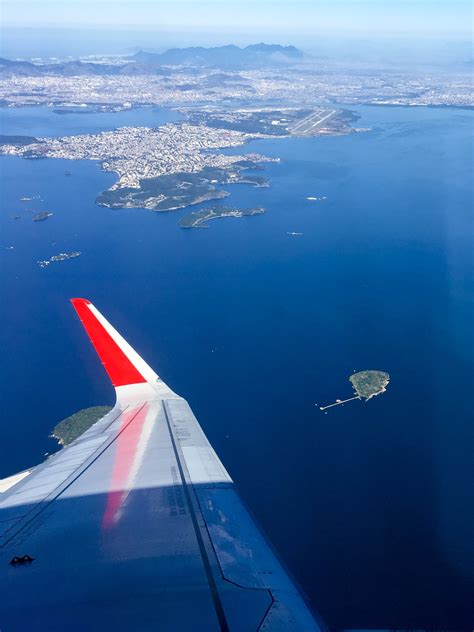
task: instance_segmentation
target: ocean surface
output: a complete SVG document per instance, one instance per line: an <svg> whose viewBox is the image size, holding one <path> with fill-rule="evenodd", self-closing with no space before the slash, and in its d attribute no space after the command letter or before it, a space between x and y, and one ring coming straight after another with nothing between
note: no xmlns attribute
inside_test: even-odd
<svg viewBox="0 0 474 632"><path fill-rule="evenodd" d="M362 118L356 125L372 130L346 137L259 140L242 149L282 158L264 169L272 187L229 186L229 205L266 206L266 215L214 221L207 230L182 230L177 220L190 210L162 213L139 210L112 210L95 206L95 197L116 179L89 161L1 159L0 266L0 378L1 382L0 477L34 465L57 448L48 436L55 423L82 407L113 403L112 389L70 305L69 297L82 296L93 301L174 390L186 397L253 514L326 622L332 627L471 628L474 620L473 349L473 112L451 109L356 107ZM57 114L46 108L1 110L2 134L57 135L110 129L122 125L157 125L177 117L173 113L151 108L113 114ZM387 370L392 378L386 393L366 403L357 401L322 412L318 406L351 396L350 373L365 369ZM63 251L82 250L79 258L41 269L36 262ZM55 215L45 222L31 222L32 210L52 210ZM20 202L20 196L40 196L42 201ZM313 203L305 198L322 195L329 199Z"/></svg>

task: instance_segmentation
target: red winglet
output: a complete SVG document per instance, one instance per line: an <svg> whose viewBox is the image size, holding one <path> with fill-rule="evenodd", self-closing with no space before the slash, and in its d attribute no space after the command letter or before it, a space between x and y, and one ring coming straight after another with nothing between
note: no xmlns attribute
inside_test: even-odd
<svg viewBox="0 0 474 632"><path fill-rule="evenodd" d="M110 331L107 330L91 309L92 305L88 300L80 298L73 298L71 301L97 353L109 376L114 387L118 387L133 384L145 383L147 381L130 360L116 341L112 336L111 333L119 336L109 323L104 319Z"/></svg>

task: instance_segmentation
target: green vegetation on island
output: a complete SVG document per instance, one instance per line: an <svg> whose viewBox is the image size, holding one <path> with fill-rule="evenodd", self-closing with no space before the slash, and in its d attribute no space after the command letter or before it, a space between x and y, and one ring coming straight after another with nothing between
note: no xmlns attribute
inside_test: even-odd
<svg viewBox="0 0 474 632"><path fill-rule="evenodd" d="M353 386L357 394L361 398L365 398L366 401L377 395L381 394L385 391L390 379L389 374L385 372L376 370L366 370L352 374L349 379Z"/></svg>
<svg viewBox="0 0 474 632"><path fill-rule="evenodd" d="M184 110L190 122L195 125L205 125L212 128L234 130L249 134L262 134L268 136L312 136L320 134L327 134L334 135L351 133L355 131L350 125L360 117L354 111L335 109L317 106L313 108L296 108L292 107L279 109L253 108L243 108L232 110L225 110L218 108L209 108L188 112Z"/></svg>
<svg viewBox="0 0 474 632"><path fill-rule="evenodd" d="M343 400L337 399L335 403L324 406L320 406L320 410L324 410L339 405L358 399L364 399L367 401L375 396L385 392L390 379L389 373L377 370L364 370L351 375L349 379L354 388L356 395L350 398Z"/></svg>
<svg viewBox="0 0 474 632"><path fill-rule="evenodd" d="M286 109L288 110L254 109L224 110L220 109L207 109L190 112L189 117L190 122L197 125L201 124L220 129L229 129L251 134L263 134L273 136L287 136L289 133L288 129L290 125L301 118L307 116L311 113L312 109Z"/></svg>
<svg viewBox="0 0 474 632"><path fill-rule="evenodd" d="M265 213L265 209L261 206L243 209L236 209L218 205L217 206L205 208L191 213L180 220L179 225L182 228L208 228L207 222L214 219L230 217L240 218L246 216L251 216Z"/></svg>
<svg viewBox="0 0 474 632"><path fill-rule="evenodd" d="M257 187L268 186L267 180L261 177L241 173L243 167L237 164L228 168L206 167L197 173L180 173L165 175L154 178L140 179L140 188L125 187L110 189L102 193L96 200L97 204L111 208L144 208L155 211L171 211L208 201L222 199L228 196L228 192L221 189L217 189L215 185L224 185L236 183L246 183ZM250 165L245 164L245 168L250 169Z"/></svg>
<svg viewBox="0 0 474 632"><path fill-rule="evenodd" d="M19 147L25 146L34 143L39 143L43 142L32 136L14 135L6 135L0 134L0 145L10 145L14 146Z"/></svg>
<svg viewBox="0 0 474 632"><path fill-rule="evenodd" d="M71 443L87 430L95 423L101 419L112 410L110 406L96 406L81 410L58 423L54 428L51 435L54 438L63 446L67 446Z"/></svg>

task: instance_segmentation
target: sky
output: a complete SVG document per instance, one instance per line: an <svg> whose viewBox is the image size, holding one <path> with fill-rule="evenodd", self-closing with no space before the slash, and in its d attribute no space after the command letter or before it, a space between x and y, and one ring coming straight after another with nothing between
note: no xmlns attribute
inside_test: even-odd
<svg viewBox="0 0 474 632"><path fill-rule="evenodd" d="M140 29L161 28L193 29L238 28L279 32L289 29L347 31L366 33L388 32L462 35L467 36L472 26L472 3L467 0L253 0L113 0L2 0L2 21L5 27L22 27L101 28L110 29L127 27Z"/></svg>
<svg viewBox="0 0 474 632"><path fill-rule="evenodd" d="M182 45L214 45L230 43L245 44L261 41L299 45L308 48L336 35L342 38L369 38L373 41L388 37L423 38L464 42L472 40L472 0L156 0L1 0L2 54L9 51L21 54L21 50L45 48L60 44L70 48L73 55L75 45L91 52L123 52L134 47L163 48ZM92 51L93 45L102 49Z"/></svg>

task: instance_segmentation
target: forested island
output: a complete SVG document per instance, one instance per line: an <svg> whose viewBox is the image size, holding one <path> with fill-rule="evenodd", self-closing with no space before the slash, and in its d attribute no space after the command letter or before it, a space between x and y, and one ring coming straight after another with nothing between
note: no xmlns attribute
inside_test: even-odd
<svg viewBox="0 0 474 632"><path fill-rule="evenodd" d="M386 386L388 385L390 378L389 374L383 371L371 370L357 372L351 375L349 379L353 386L359 398L363 398L367 401L373 397L386 391Z"/></svg>
<svg viewBox="0 0 474 632"><path fill-rule="evenodd" d="M70 444L95 423L101 419L113 409L108 406L96 406L81 410L63 420L56 425L52 432L51 437L57 440L62 447L66 446Z"/></svg>
<svg viewBox="0 0 474 632"><path fill-rule="evenodd" d="M338 399L332 404L324 406L320 406L321 411L358 399L359 400L364 399L367 401L375 396L386 392L386 388L391 378L387 372L376 370L363 370L365 371L356 372L349 377L349 379L356 393L353 397L348 398L344 400Z"/></svg>

